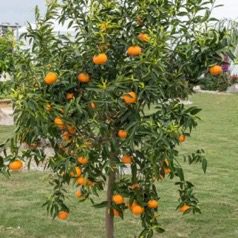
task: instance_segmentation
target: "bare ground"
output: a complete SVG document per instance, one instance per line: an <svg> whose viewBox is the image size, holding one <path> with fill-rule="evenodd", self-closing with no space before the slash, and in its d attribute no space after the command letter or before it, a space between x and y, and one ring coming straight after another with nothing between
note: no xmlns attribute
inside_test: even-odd
<svg viewBox="0 0 238 238"><path fill-rule="evenodd" d="M10 104L9 100L1 100L0 103L0 125L14 125L12 114L13 114L13 111L11 103Z"/></svg>

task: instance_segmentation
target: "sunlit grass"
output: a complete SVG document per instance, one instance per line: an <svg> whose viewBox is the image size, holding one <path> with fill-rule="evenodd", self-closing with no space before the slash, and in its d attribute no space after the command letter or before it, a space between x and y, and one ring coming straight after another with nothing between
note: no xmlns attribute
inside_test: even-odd
<svg viewBox="0 0 238 238"><path fill-rule="evenodd" d="M195 190L200 202L200 206L202 210L202 215L188 215L184 216L175 210L177 203L177 188L172 181L166 180L158 185L161 197L159 212L161 225L167 230L163 235L155 235L156 238L175 238L179 237L188 238L223 238L225 237L234 238L238 237L238 175L237 171L238 167L238 161L237 157L238 151L237 141L238 129L237 111L238 100L238 96L234 95L220 95L198 94L192 97L193 104L202 108L203 110L200 114L201 120L198 127L194 132L192 137L181 146L181 150L185 153L190 152L198 148L204 148L207 154L207 158L209 162L208 167L207 174L204 175L200 165L185 166L186 177L196 185ZM71 209L71 214L69 220L63 222L47 217L45 209L40 206L47 198L50 193L50 188L47 181L47 173L33 172L14 173L9 180L1 176L0 179L0 237L3 238L34 238L39 237L62 238L66 237L73 238L104 238L104 209L93 209L89 202L79 204L74 196L74 189L70 187L69 199L68 202ZM140 221L126 212L124 221L116 219L116 238L133 238L140 230ZM12 127L0 127L0 142L11 134Z"/></svg>

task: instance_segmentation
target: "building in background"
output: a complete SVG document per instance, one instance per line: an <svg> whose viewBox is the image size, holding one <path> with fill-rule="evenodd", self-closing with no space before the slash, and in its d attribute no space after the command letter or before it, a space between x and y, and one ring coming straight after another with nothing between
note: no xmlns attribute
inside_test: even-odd
<svg viewBox="0 0 238 238"><path fill-rule="evenodd" d="M17 23L13 24L7 23L0 23L0 35L2 35L6 34L9 30L13 31L14 34L17 39L18 39L19 35L19 30L21 26Z"/></svg>

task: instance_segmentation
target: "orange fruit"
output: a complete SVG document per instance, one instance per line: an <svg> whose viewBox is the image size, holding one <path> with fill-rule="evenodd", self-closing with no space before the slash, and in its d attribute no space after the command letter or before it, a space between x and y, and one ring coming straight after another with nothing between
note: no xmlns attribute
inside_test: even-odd
<svg viewBox="0 0 238 238"><path fill-rule="evenodd" d="M82 83L88 83L90 81L90 77L88 73L80 73L78 76L78 80Z"/></svg>
<svg viewBox="0 0 238 238"><path fill-rule="evenodd" d="M184 135L180 135L179 138L179 142L181 143L185 142L186 138L186 136Z"/></svg>
<svg viewBox="0 0 238 238"><path fill-rule="evenodd" d="M112 200L115 204L119 205L124 203L124 197L123 196L119 194L116 194L112 196Z"/></svg>
<svg viewBox="0 0 238 238"><path fill-rule="evenodd" d="M138 216L142 214L143 212L144 214L144 208L141 206L137 204L136 204L132 206L131 207L131 211L134 215Z"/></svg>
<svg viewBox="0 0 238 238"><path fill-rule="evenodd" d="M144 33L140 33L138 36L138 39L143 42L148 42L150 39L149 35Z"/></svg>
<svg viewBox="0 0 238 238"><path fill-rule="evenodd" d="M89 105L91 109L96 109L96 104L93 102L92 101Z"/></svg>
<svg viewBox="0 0 238 238"><path fill-rule="evenodd" d="M86 185L87 183L87 179L81 176L82 177L78 177L76 181L77 184L82 185Z"/></svg>
<svg viewBox="0 0 238 238"><path fill-rule="evenodd" d="M47 73L44 79L44 82L48 85L52 85L53 84L57 81L58 77L57 73L53 72L48 72L50 73Z"/></svg>
<svg viewBox="0 0 238 238"><path fill-rule="evenodd" d="M64 123L63 120L59 117L56 117L54 120L54 124L61 129L65 128L64 127Z"/></svg>
<svg viewBox="0 0 238 238"><path fill-rule="evenodd" d="M65 131L62 135L62 139L65 141L69 141L70 139L70 135L68 131Z"/></svg>
<svg viewBox="0 0 238 238"><path fill-rule="evenodd" d="M108 58L106 54L104 53L100 53L102 54L94 55L93 58L93 63L97 65L101 65L105 64L108 60Z"/></svg>
<svg viewBox="0 0 238 238"><path fill-rule="evenodd" d="M56 216L61 220L66 220L68 218L69 214L69 212L65 211L59 211L58 215Z"/></svg>
<svg viewBox="0 0 238 238"><path fill-rule="evenodd" d="M121 160L122 163L127 164L132 164L133 157L129 155L124 155Z"/></svg>
<svg viewBox="0 0 238 238"><path fill-rule="evenodd" d="M68 132L72 135L76 133L76 128L73 126L67 126Z"/></svg>
<svg viewBox="0 0 238 238"><path fill-rule="evenodd" d="M171 173L171 169L169 168L164 168L164 173L166 174L170 174Z"/></svg>
<svg viewBox="0 0 238 238"><path fill-rule="evenodd" d="M19 160L15 160L11 162L10 162L8 166L10 170L14 171L18 171L22 169L23 165L23 162Z"/></svg>
<svg viewBox="0 0 238 238"><path fill-rule="evenodd" d="M79 177L81 174L81 169L79 167L75 167L73 171L71 173L70 171L70 176L73 177Z"/></svg>
<svg viewBox="0 0 238 238"><path fill-rule="evenodd" d="M80 156L80 158L79 156L77 160L78 162L79 163L83 165L88 164L88 158L84 156Z"/></svg>
<svg viewBox="0 0 238 238"><path fill-rule="evenodd" d="M72 100L74 97L74 93L67 93L66 96L67 101L68 100Z"/></svg>
<svg viewBox="0 0 238 238"><path fill-rule="evenodd" d="M137 94L134 92L132 91L122 96L122 98L126 104L133 104L137 102Z"/></svg>
<svg viewBox="0 0 238 238"><path fill-rule="evenodd" d="M77 190L75 193L75 196L78 198L80 198L82 195L81 191Z"/></svg>
<svg viewBox="0 0 238 238"><path fill-rule="evenodd" d="M141 47L140 47L136 45L134 46L130 46L127 50L127 54L132 57L138 56L141 55L142 51Z"/></svg>
<svg viewBox="0 0 238 238"><path fill-rule="evenodd" d="M125 130L119 130L118 133L118 137L122 139L124 139L128 136L128 132Z"/></svg>
<svg viewBox="0 0 238 238"><path fill-rule="evenodd" d="M221 74L222 72L223 74L223 70L222 67L218 65L215 65L209 68L209 70L210 74L214 76L217 76Z"/></svg>
<svg viewBox="0 0 238 238"><path fill-rule="evenodd" d="M158 207L158 201L153 199L151 201L150 199L147 203L147 206L152 209L154 209Z"/></svg>
<svg viewBox="0 0 238 238"><path fill-rule="evenodd" d="M113 216L116 217L120 217L120 212L118 210L114 209L112 209Z"/></svg>
<svg viewBox="0 0 238 238"><path fill-rule="evenodd" d="M186 204L183 205L183 206L179 208L179 211L184 213L185 212L192 207Z"/></svg>

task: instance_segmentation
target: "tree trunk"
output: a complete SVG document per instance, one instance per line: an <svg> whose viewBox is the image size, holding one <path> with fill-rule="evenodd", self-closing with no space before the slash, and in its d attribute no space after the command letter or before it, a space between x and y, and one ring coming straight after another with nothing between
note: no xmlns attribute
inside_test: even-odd
<svg viewBox="0 0 238 238"><path fill-rule="evenodd" d="M113 216L111 214L111 208L112 198L113 190L112 190L114 182L115 182L115 172L111 170L108 179L107 196L107 204L105 218L106 234L106 238L113 238L114 236L114 225Z"/></svg>

